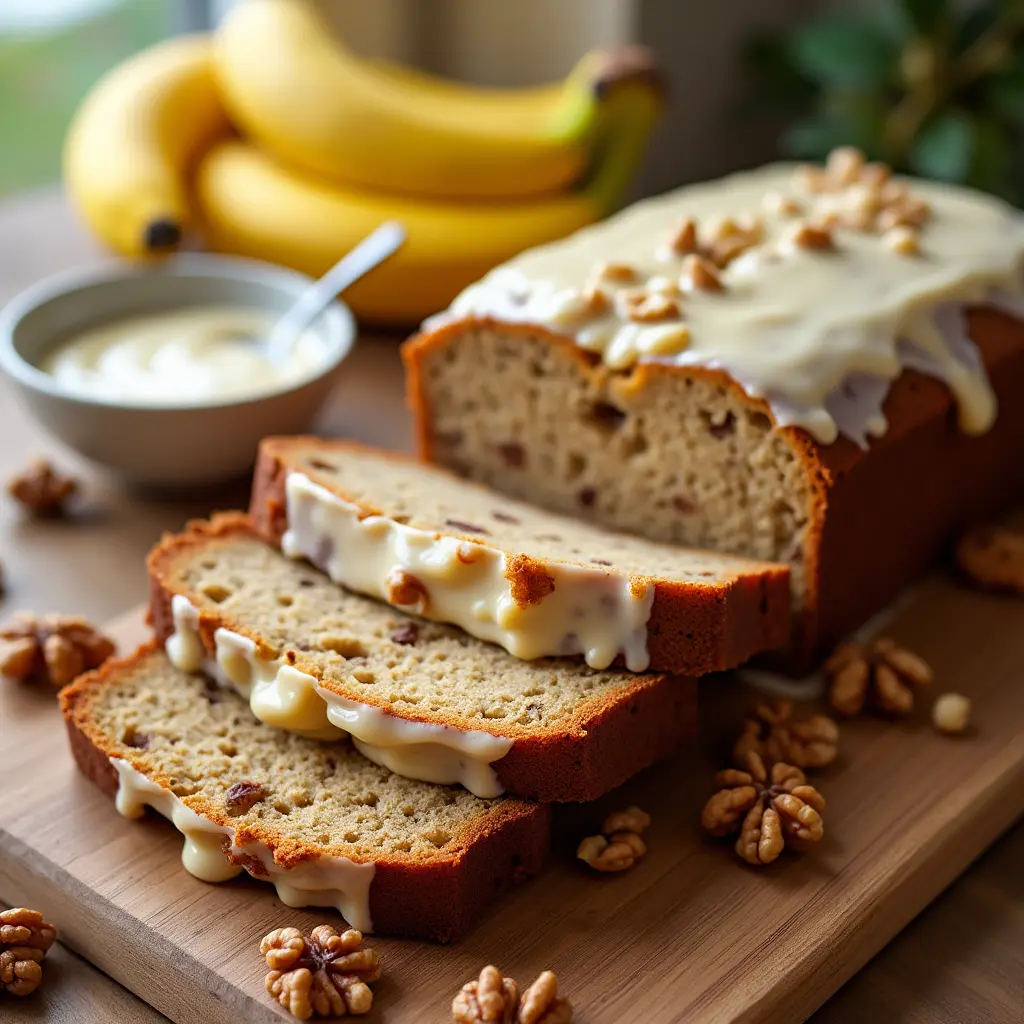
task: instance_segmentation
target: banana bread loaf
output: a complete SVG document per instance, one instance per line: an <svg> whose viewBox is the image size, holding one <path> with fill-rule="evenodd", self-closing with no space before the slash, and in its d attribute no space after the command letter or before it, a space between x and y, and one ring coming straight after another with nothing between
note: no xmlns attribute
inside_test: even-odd
<svg viewBox="0 0 1024 1024"><path fill-rule="evenodd" d="M789 635L788 569L784 566L649 542L546 512L413 459L344 442L302 438L266 438L260 446L250 511L254 523L266 539L292 557L305 557L339 584L434 620L453 623L478 638L497 643L519 658L582 654L589 666L602 669L619 660L631 671L657 670L694 676L733 667L756 653L785 645Z"/></svg>
<svg viewBox="0 0 1024 1024"><path fill-rule="evenodd" d="M825 168L775 166L650 200L563 242L524 254L472 287L404 347L408 386L421 455L519 498L647 538L790 563L795 622L788 666L795 671L891 600L966 522L992 513L1024 493L1024 299L1024 229L1016 210L968 190L894 178L884 165L866 164L857 151L836 151Z"/></svg>
<svg viewBox="0 0 1024 1024"><path fill-rule="evenodd" d="M150 645L79 679L60 694L73 755L83 772L114 798L121 814L136 818L149 806L171 820L184 835L183 864L203 881L223 882L245 871L274 885L288 906L333 906L357 929L449 941L464 932L499 891L539 870L547 849L549 817L546 806L509 798L485 802L462 790L409 781L369 762L345 743L323 744L266 726L254 718L241 697L173 667L162 652Z"/></svg>
<svg viewBox="0 0 1024 1024"><path fill-rule="evenodd" d="M523 661L453 628L413 618L382 603L345 591L307 564L287 558L260 538L241 514L224 514L210 523L193 523L184 534L167 536L150 554L153 629L178 667L192 672L202 667L246 695L256 716L267 723L326 740L352 734L361 753L400 774L437 783L461 783L479 796L492 797L505 791L546 801L582 801L596 798L671 751L696 729L696 683L687 677L595 670L570 658Z"/></svg>

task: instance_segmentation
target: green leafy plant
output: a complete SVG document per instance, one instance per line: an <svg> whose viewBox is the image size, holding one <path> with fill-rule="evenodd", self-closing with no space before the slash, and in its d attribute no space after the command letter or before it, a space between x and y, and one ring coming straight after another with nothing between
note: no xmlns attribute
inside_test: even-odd
<svg viewBox="0 0 1024 1024"><path fill-rule="evenodd" d="M884 160L900 171L981 188L1020 203L1024 197L1024 0L986 0L966 8L949 0L891 0L869 13L828 13L782 34L756 36L747 43L746 61L753 87L751 109L783 115L789 122L778 143L785 155L820 160L836 145L849 144L863 149L871 159Z"/></svg>

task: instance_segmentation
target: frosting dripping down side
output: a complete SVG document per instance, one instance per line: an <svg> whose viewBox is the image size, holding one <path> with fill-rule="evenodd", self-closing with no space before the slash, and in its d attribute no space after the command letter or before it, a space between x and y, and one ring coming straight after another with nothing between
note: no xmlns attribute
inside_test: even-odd
<svg viewBox="0 0 1024 1024"><path fill-rule="evenodd" d="M352 927L364 932L373 931L368 897L376 868L375 863L357 863L346 858L325 856L288 868L278 865L270 848L259 842L235 843L235 830L199 815L174 794L150 779L123 760L112 757L111 762L118 774L117 809L124 817L139 818L148 806L173 823L184 838L182 861L186 870L203 881L218 883L235 877L244 870L232 861L228 853L257 862L262 868L248 870L250 875L273 884L282 902L289 907L324 906L334 907Z"/></svg>
<svg viewBox="0 0 1024 1024"><path fill-rule="evenodd" d="M621 654L629 671L639 672L648 669L647 625L655 595L651 582L594 567L565 563L545 563L551 590L533 604L519 604L514 597L508 555L485 545L401 524L383 515L360 516L360 508L343 500L302 473L290 472L286 480L287 529L281 540L282 551L291 558L305 558L339 584L436 621L453 623L477 638L497 644L521 660L582 654L590 668L605 669Z"/></svg>
<svg viewBox="0 0 1024 1024"><path fill-rule="evenodd" d="M206 653L198 628L199 612L184 595L176 594L171 601L175 630L164 645L170 660L179 670L203 673L246 698L255 717L269 725L321 740L336 740L350 734L357 749L370 760L404 777L445 785L460 784L477 797L495 798L504 791L491 765L510 751L514 740L479 730L463 731L450 726L406 720L336 694L314 677L280 661L261 658L253 640L221 627L214 632L215 653L212 658Z"/></svg>

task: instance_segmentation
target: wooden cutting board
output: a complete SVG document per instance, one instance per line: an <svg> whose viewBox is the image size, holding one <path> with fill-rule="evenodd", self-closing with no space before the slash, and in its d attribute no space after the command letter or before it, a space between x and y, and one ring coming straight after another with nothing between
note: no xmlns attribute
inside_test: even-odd
<svg viewBox="0 0 1024 1024"><path fill-rule="evenodd" d="M501 899L468 938L452 947L374 937L385 968L368 1022L426 1024L447 1022L453 993L487 961L528 983L542 968L554 968L581 1024L801 1021L857 970L1024 811L1024 603L968 592L938 575L917 589L885 632L929 658L936 670L935 694L953 688L974 700L974 728L964 738L941 738L928 725L929 693L910 720L894 724L866 718L843 726L840 760L816 778L828 801L825 842L814 852L758 870L739 863L729 846L703 839L697 816L751 693L724 677L705 681L702 693L703 744L653 769L596 805L560 810L551 865L544 875ZM72 947L179 1024L260 1024L289 1018L264 994L258 939L272 927L336 920L333 912L284 909L269 887L248 879L212 887L189 877L179 865L180 836L158 817L135 823L119 817L108 799L74 770L52 696L9 682L0 688L0 900L43 908ZM576 842L610 809L636 802L653 814L648 857L622 875L597 876L573 859ZM112 627L126 649L144 634L137 613Z"/></svg>

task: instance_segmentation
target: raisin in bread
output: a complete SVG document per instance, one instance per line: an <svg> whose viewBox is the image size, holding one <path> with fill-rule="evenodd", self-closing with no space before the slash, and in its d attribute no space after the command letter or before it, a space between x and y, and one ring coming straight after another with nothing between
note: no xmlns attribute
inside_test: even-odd
<svg viewBox="0 0 1024 1024"><path fill-rule="evenodd" d="M350 733L363 753L399 773L438 783L460 782L482 797L507 792L547 801L592 800L671 751L696 729L696 683L687 677L595 670L571 658L521 661L454 628L411 617L385 604L344 590L307 564L287 558L259 537L245 516L226 513L209 522L192 523L184 534L167 536L149 555L154 631L178 666L189 671L203 667L246 694L255 713L268 723L326 739Z"/></svg>
<svg viewBox="0 0 1024 1024"><path fill-rule="evenodd" d="M436 786L399 777L363 758L346 743L324 744L268 727L254 718L242 698L172 666L162 651L148 645L131 657L79 678L60 695L72 750L82 771L117 800L119 811L134 818L148 805L172 820L185 837L184 865L206 881L224 881L244 870L275 885L283 902L291 906L335 906L355 928L448 941L467 930L485 904L514 881L539 871L548 843L548 808L512 798L484 802L461 789Z"/></svg>
<svg viewBox="0 0 1024 1024"><path fill-rule="evenodd" d="M488 275L404 346L404 357L420 455L516 498L648 539L790 563L795 620L789 666L797 671L893 599L966 523L993 514L1024 495L1024 228L1016 210L967 190L891 177L889 170L845 151L823 169L773 167L682 190L637 205L597 227L521 256Z"/></svg>
<svg viewBox="0 0 1024 1024"><path fill-rule="evenodd" d="M617 660L633 671L654 670L693 675L734 667L760 651L785 645L790 622L788 567L650 542L544 511L405 456L342 442L311 438L269 438L260 445L250 513L260 533L291 557L304 557L344 586L438 621L451 622L479 638L497 643L519 658L582 654L590 666L603 669Z"/></svg>

